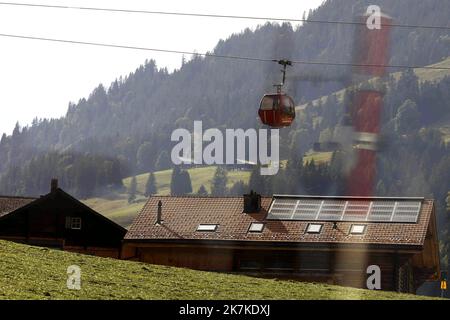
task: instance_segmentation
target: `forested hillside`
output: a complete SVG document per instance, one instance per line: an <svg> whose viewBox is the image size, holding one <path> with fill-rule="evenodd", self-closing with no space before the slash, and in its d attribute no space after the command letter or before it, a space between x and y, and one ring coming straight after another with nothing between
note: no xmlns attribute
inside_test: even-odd
<svg viewBox="0 0 450 320"><path fill-rule="evenodd" d="M0 193L36 195L47 191L49 177L59 175L62 186L82 197L88 196L100 188L116 187L120 185L120 178L142 172L170 168L169 154L172 146L169 137L175 127L191 128L193 120L203 120L204 127L233 128L245 128L259 126L255 115L260 97L277 80L279 68L276 64L194 57L185 60L181 68L172 73L159 69L154 61L148 61L127 77L118 79L109 86L101 85L88 97L70 105L65 117L58 119L37 119L30 125L22 128L18 125L11 136L3 136L0 141ZM353 26L306 23L303 27L293 28L288 24L266 24L254 31L246 30L225 40L220 40L214 50L216 54L272 58L285 58L301 60L351 62ZM351 21L367 4L378 4L399 23L412 24L417 20L426 25L448 25L449 1L391 0L366 1L330 0L308 15L310 20ZM393 33L391 64L427 65L443 60L449 53L450 37L447 31L409 28L396 28ZM292 68L289 89L299 103L304 103L342 88L345 84L341 82L320 82L321 75L342 77L351 71L344 67L297 66ZM397 109L408 99L415 102L421 114L419 126L427 126L447 112L445 90L448 86L448 80L435 84L425 84L420 92L394 94L386 117L396 116ZM308 129L310 118L306 118L301 127L283 130L283 158L289 157L293 148L302 152L308 149L326 127L333 127L326 121L312 131ZM324 108L324 112L331 113L330 120L339 108ZM444 91L441 96L435 96L436 91ZM439 103L430 103L429 96ZM313 82L304 81L312 76Z"/></svg>
<svg viewBox="0 0 450 320"><path fill-rule="evenodd" d="M203 120L203 128L260 128L257 111L262 94L273 89L272 84L279 81L279 66L274 63L185 56L181 68L170 73L150 60L125 77L108 84L99 85L89 96L69 105L66 116L58 119L35 119L32 124L22 127L18 123L11 136L3 135L0 140L0 194L37 196L48 192L50 178L58 177L62 188L82 199L89 198L113 191L122 194L128 192L123 184L123 178L172 168L170 153L174 143L169 140L174 128L192 128L194 120ZM382 125L382 148L378 154L378 168L376 194L382 196L424 196L436 199L443 262L447 261L449 246L449 223L446 213L446 199L450 186L450 147L446 144L450 139L450 73L418 69L412 70L390 68L391 75L383 84L385 90ZM241 193L251 188L264 194L283 193L338 195L345 192L346 177L343 173L349 157L345 150L334 150L330 162L305 161L304 156L316 143L335 140L341 124L345 121L345 108L350 104L352 91L344 79L351 76L350 66L296 65L289 69L287 89L299 106L295 123L292 127L282 130L280 155L285 167L275 176L260 177L258 167L253 170L247 184L238 181L231 187L227 186L226 171L219 169L211 188L216 195ZM352 63L355 25L307 23L294 29L290 24L265 24L253 31L248 29L219 41L213 51L217 54L260 58ZM327 0L322 6L306 15L309 20L336 21L352 21L369 5L378 5L393 18L395 24L449 26L450 1L434 0ZM448 30L404 27L393 27L390 64L423 66L438 63L449 66L450 36ZM193 192L208 193L204 187Z"/></svg>

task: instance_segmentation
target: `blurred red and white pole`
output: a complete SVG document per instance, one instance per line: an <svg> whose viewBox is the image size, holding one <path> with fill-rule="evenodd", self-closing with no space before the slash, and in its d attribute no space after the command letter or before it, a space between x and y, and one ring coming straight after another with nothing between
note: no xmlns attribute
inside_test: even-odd
<svg viewBox="0 0 450 320"><path fill-rule="evenodd" d="M383 92L378 88L366 83L366 88L361 88L356 91L349 111L354 133L354 147L356 155L356 160L348 177L347 188L347 194L358 196L373 196L377 173L376 162L376 155L380 131L380 124L383 105ZM354 57L353 83L356 85L374 78L380 78L386 75L386 66L389 62L389 47L392 19L379 11L375 26L370 20L374 15L367 14L362 17L363 25L357 27L355 52Z"/></svg>

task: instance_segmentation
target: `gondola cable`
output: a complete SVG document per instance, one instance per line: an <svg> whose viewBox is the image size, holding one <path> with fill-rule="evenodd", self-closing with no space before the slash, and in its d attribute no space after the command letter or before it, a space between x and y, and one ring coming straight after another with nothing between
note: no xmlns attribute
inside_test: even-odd
<svg viewBox="0 0 450 320"><path fill-rule="evenodd" d="M267 58L261 58L244 56L230 55L225 55L213 53L200 53L182 50L178 50L155 48L117 44L113 44L94 42L83 41L51 38L31 36L10 34L0 33L0 37L15 38L21 39L43 41L92 46L116 48L136 50L157 52L178 54L182 54L215 58L261 62L271 62L278 63L283 59ZM367 64L359 64L340 62L308 61L300 60L290 60L291 64L308 65L342 66L363 67L376 67L406 69L419 69L442 70L450 70L450 67L430 66L404 65L389 65Z"/></svg>
<svg viewBox="0 0 450 320"><path fill-rule="evenodd" d="M38 8L63 9L91 11L107 12L126 13L141 14L164 15L182 16L206 18L234 19L268 21L304 23L310 23L340 25L365 25L365 23L353 21L338 21L316 20L309 19L287 18L265 17L229 15L194 13L182 12L157 11L145 10L121 9L94 7L72 6L45 4L20 3L4 2L0 2L0 5L9 6L32 7ZM418 25L408 24L390 24L383 24L380 26L385 26L403 28L446 30L450 30L449 26Z"/></svg>

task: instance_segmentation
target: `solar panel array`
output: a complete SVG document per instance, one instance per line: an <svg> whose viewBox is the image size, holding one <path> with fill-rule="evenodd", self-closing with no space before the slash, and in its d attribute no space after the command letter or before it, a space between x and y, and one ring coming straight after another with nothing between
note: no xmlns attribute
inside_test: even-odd
<svg viewBox="0 0 450 320"><path fill-rule="evenodd" d="M400 200L382 199L378 200L342 199L319 199L286 197L274 197L267 219L277 220L324 221L348 221L387 222L416 223L420 212L422 201L414 199Z"/></svg>

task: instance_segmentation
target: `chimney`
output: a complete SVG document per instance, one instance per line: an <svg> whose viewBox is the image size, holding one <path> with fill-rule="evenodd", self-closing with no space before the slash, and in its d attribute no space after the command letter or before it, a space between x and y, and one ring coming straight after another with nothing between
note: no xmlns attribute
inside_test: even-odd
<svg viewBox="0 0 450 320"><path fill-rule="evenodd" d="M261 195L260 195L252 190L249 194L244 194L244 213L256 213L260 212L261 208Z"/></svg>
<svg viewBox="0 0 450 320"><path fill-rule="evenodd" d="M157 214L156 225L161 225L162 223L162 201L159 201L158 203Z"/></svg>
<svg viewBox="0 0 450 320"><path fill-rule="evenodd" d="M52 193L56 191L58 188L58 179L55 179L55 178L51 180L51 191Z"/></svg>

